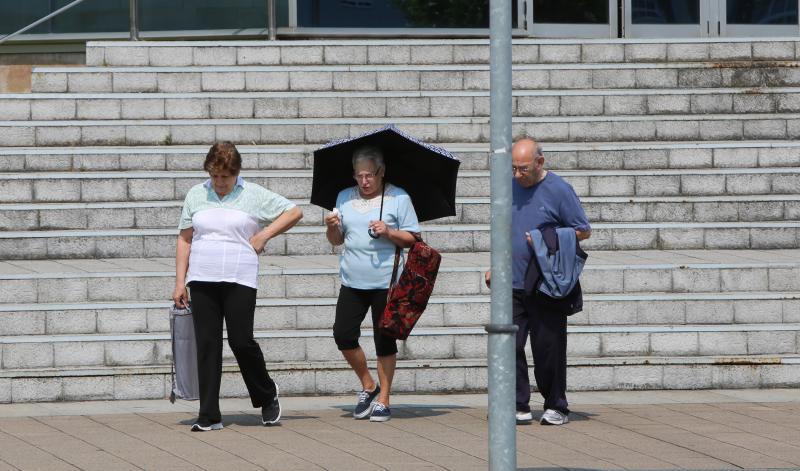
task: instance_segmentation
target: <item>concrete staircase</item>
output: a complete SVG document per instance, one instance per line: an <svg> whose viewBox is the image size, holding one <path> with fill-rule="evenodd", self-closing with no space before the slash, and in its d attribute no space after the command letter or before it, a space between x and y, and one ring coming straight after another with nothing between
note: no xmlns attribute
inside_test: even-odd
<svg viewBox="0 0 800 471"><path fill-rule="evenodd" d="M307 204L311 186L311 152L322 142L390 123L449 149L461 158L456 216L424 224L425 239L445 253L432 303L412 337L401 345L395 391L440 392L485 389L488 294L481 277L489 263L488 106L488 46L483 40L367 41L89 43L86 67L34 68L31 93L0 95L0 402L165 397L169 390L170 343L166 307L173 282L175 229L185 191L205 178L201 161L212 140L233 139L243 153L245 177L295 200L306 212L302 224L270 244L262 261L256 329L270 369L286 394L348 393L357 388L355 378L340 358L330 334L338 286L336 251L324 239L321 209ZM569 386L575 390L800 386L800 143L800 51L795 40L593 41L520 41L514 44L514 134L532 134L543 142L548 165L571 182L582 199L595 231L584 245L591 255L583 280L586 311L569 319ZM225 355L223 395L234 396L246 393L229 350Z"/></svg>

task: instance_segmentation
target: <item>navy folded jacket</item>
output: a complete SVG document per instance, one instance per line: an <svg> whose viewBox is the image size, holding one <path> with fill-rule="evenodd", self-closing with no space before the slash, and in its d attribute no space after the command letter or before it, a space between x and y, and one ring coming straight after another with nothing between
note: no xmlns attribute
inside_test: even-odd
<svg viewBox="0 0 800 471"><path fill-rule="evenodd" d="M588 256L580 247L574 228L556 228L552 227L532 230L531 235L534 253L525 276L525 290L527 294L534 295L543 300L551 307L560 308L569 314L573 314L582 310L582 293L580 287L579 278Z"/></svg>

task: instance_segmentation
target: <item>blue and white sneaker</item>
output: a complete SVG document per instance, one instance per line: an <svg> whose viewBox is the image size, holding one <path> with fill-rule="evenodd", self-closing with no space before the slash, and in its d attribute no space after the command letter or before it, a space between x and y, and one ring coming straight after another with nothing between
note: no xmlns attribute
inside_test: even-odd
<svg viewBox="0 0 800 471"><path fill-rule="evenodd" d="M375 402L370 418L370 422L383 422L387 421L391 419L391 413L390 408L379 402Z"/></svg>
<svg viewBox="0 0 800 471"><path fill-rule="evenodd" d="M357 394L358 401L354 410L353 415L356 419L361 419L365 418L371 414L375 403L380 391L380 386L378 384L372 392L363 390Z"/></svg>

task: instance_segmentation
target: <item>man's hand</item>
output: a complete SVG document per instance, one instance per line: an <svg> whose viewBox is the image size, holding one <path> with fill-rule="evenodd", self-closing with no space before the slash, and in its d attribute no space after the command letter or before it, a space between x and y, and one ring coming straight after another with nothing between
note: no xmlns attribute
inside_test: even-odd
<svg viewBox="0 0 800 471"><path fill-rule="evenodd" d="M591 235L591 231L584 231L576 230L576 237L578 241L582 241L589 238ZM530 232L526 232L525 235L526 235L526 239L530 246L533 247L533 243L532 238Z"/></svg>
<svg viewBox="0 0 800 471"><path fill-rule="evenodd" d="M485 273L485 283L488 288L491 288L491 270L487 270Z"/></svg>

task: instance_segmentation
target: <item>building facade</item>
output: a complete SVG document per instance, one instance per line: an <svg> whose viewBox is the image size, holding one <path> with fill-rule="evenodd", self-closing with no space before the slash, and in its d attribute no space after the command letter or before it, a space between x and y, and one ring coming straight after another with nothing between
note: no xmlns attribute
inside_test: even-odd
<svg viewBox="0 0 800 471"><path fill-rule="evenodd" d="M800 32L797 0L507 0L512 10L516 37L648 38L797 36ZM422 0L275 0L278 35L285 38L315 36L481 36L488 35L489 0L454 0L434 2ZM235 37L243 38L266 35L268 2L264 0L189 0L165 2L154 0L138 0L137 12L139 29L143 38ZM89 0L19 37L15 43L38 42L75 42L126 37L129 29L130 0ZM0 33L8 34L68 4L68 0L36 0L28 1L0 0Z"/></svg>

